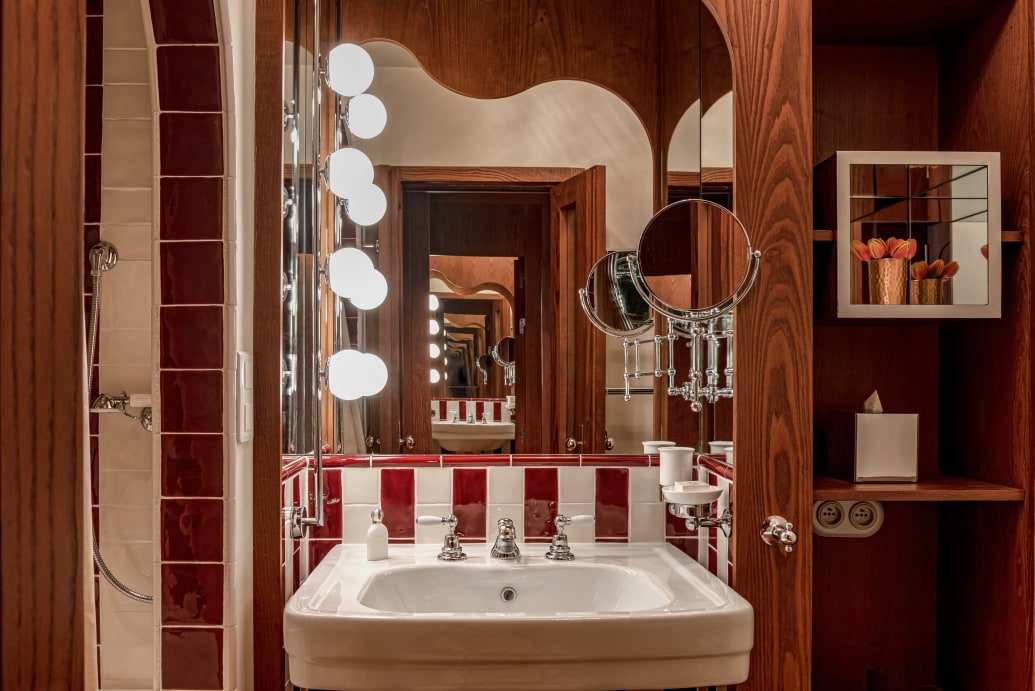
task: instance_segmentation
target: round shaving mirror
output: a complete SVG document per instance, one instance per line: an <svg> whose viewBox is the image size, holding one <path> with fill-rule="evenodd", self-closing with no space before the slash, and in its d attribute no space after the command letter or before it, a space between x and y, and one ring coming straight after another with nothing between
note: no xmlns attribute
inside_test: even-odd
<svg viewBox="0 0 1035 691"><path fill-rule="evenodd" d="M710 320L728 312L746 296L757 274L760 252L752 250L745 227L728 209L709 201L696 199L687 199L670 204L658 212L646 226L641 236L636 255L629 255L627 262L633 284L644 300L659 313L681 322L698 322Z"/></svg>
<svg viewBox="0 0 1035 691"><path fill-rule="evenodd" d="M631 256L628 252L611 251L595 263L589 273L585 286L579 293L583 308L591 322L604 333L620 337L635 337L648 331L654 325L650 315L650 307L637 290L633 283L627 258Z"/></svg>
<svg viewBox="0 0 1035 691"><path fill-rule="evenodd" d="M499 365L505 367L515 365L515 339L509 335L500 339L497 343L491 350L492 357Z"/></svg>

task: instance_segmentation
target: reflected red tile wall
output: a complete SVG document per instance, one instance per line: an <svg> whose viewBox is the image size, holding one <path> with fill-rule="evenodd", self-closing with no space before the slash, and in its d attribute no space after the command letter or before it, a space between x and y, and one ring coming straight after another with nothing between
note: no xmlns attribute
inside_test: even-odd
<svg viewBox="0 0 1035 691"><path fill-rule="evenodd" d="M531 467L524 470L524 537L526 542L545 542L555 534L556 530L553 522L558 510L558 476L556 467Z"/></svg>
<svg viewBox="0 0 1035 691"><path fill-rule="evenodd" d="M310 538L314 540L331 539L341 542L342 536L342 478L340 469L325 469L323 487L324 525L310 528ZM309 491L311 499L311 505L316 506L312 501L315 490L315 482L311 482ZM314 566L319 561L311 561Z"/></svg>
<svg viewBox="0 0 1035 691"><path fill-rule="evenodd" d="M453 491L453 512L458 518L458 531L467 539L484 541L486 533L487 471L483 468L456 468L452 473Z"/></svg>
<svg viewBox="0 0 1035 691"><path fill-rule="evenodd" d="M629 480L627 468L608 468L596 467L595 497L596 535L597 539L628 539L629 503Z"/></svg>
<svg viewBox="0 0 1035 691"><path fill-rule="evenodd" d="M161 492L164 497L207 497L220 498L224 496L223 473L223 437L219 435L163 434L161 438Z"/></svg>
<svg viewBox="0 0 1035 691"><path fill-rule="evenodd" d="M224 566L220 564L163 564L161 579L162 596L161 601L161 610L162 622L168 624L196 624L221 625L223 621L223 586Z"/></svg>
<svg viewBox="0 0 1035 691"><path fill-rule="evenodd" d="M414 521L415 499L414 468L386 468L381 471L381 487L380 492L381 506L384 513L384 523L389 533L389 540L400 542L413 542L415 533Z"/></svg>

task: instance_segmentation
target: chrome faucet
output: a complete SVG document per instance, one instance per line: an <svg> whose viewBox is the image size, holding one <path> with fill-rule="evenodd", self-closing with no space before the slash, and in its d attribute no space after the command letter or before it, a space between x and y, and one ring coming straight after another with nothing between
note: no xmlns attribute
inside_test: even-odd
<svg viewBox="0 0 1035 691"><path fill-rule="evenodd" d="M494 560L515 560L519 558L520 552L516 542L516 529L513 520L509 518L501 518L498 522L498 534L489 556Z"/></svg>

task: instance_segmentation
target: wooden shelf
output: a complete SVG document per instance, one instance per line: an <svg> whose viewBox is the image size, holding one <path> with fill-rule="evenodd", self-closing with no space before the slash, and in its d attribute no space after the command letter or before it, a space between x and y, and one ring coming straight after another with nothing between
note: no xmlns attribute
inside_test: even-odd
<svg viewBox="0 0 1035 691"><path fill-rule="evenodd" d="M1001 230L1001 241L1004 243L1024 243L1024 232L1017 230ZM828 242L835 240L835 231L827 229L813 229L813 242Z"/></svg>
<svg viewBox="0 0 1035 691"><path fill-rule="evenodd" d="M814 477L813 499L851 501L861 500L884 501L1022 501L1025 497L1022 489L1000 485L962 477L933 473L921 474L919 483L854 483L827 476L818 475Z"/></svg>

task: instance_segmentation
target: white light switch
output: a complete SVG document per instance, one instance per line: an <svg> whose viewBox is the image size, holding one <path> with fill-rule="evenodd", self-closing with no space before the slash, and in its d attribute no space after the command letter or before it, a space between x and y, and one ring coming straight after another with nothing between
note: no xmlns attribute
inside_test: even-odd
<svg viewBox="0 0 1035 691"><path fill-rule="evenodd" d="M236 398L237 412L237 431L238 441L243 443L252 441L254 434L253 389L254 384L253 375L252 353L237 352L236 356L237 374L237 394Z"/></svg>

